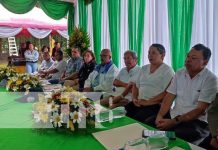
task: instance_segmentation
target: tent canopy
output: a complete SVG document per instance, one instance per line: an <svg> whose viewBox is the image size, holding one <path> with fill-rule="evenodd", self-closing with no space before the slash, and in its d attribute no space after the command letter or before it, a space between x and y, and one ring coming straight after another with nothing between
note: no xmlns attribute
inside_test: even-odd
<svg viewBox="0 0 218 150"><path fill-rule="evenodd" d="M49 17L39 8L35 7L30 11L24 14L15 14L10 12L6 9L0 4L0 13L3 15L0 15L0 38L4 38L12 36L19 34L22 30L27 29L30 34L39 39L44 38L49 35L52 31L56 31L61 35L66 38L68 38L67 31L67 19L63 18L59 20L55 20Z"/></svg>

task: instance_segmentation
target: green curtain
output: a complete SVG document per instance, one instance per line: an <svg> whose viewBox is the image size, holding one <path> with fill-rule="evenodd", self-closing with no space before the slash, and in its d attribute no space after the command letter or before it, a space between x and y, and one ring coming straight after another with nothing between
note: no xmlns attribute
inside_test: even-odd
<svg viewBox="0 0 218 150"><path fill-rule="evenodd" d="M112 57L113 61L118 68L120 64L120 0L108 0L108 9L109 23L110 41L111 49L112 53Z"/></svg>
<svg viewBox="0 0 218 150"><path fill-rule="evenodd" d="M69 10L71 4L72 6L73 4L68 3L55 0L39 0L39 2L40 6L45 13L50 17L56 20L58 20L65 17L67 14Z"/></svg>
<svg viewBox="0 0 218 150"><path fill-rule="evenodd" d="M78 0L79 15L79 26L85 29L86 32L87 30L87 25L88 15L87 4L86 6L85 0Z"/></svg>
<svg viewBox="0 0 218 150"><path fill-rule="evenodd" d="M92 11L93 27L93 36L94 50L96 57L97 62L100 63L100 59L101 45L101 36L102 26L101 28L102 22L102 0L94 0L92 3Z"/></svg>
<svg viewBox="0 0 218 150"><path fill-rule="evenodd" d="M38 0L0 0L0 3L7 9L11 12L18 14L22 14L26 13L32 9L33 9L33 8L35 5L37 1Z"/></svg>
<svg viewBox="0 0 218 150"><path fill-rule="evenodd" d="M75 26L74 20L75 10L74 12L74 7L72 4L69 9L68 18L68 35L70 36L73 32L74 24Z"/></svg>
<svg viewBox="0 0 218 150"><path fill-rule="evenodd" d="M144 28L144 18L146 5L146 1L144 0L128 0L128 22L129 40L129 49L131 49L135 51L138 55L138 62L140 66L142 62L142 49Z"/></svg>
<svg viewBox="0 0 218 150"><path fill-rule="evenodd" d="M192 26L193 18L194 4L194 0L168 0L168 7L169 23L170 37L170 41L172 57L172 65L174 69L175 70L176 70L184 66L185 56L186 58L186 53L189 51L191 39Z"/></svg>

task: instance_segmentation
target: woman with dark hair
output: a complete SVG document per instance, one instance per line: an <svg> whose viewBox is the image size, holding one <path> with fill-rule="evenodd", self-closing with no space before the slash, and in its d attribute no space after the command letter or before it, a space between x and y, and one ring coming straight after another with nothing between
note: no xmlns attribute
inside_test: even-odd
<svg viewBox="0 0 218 150"><path fill-rule="evenodd" d="M57 51L61 51L61 44L59 42L55 42L54 45L55 45L53 49L52 50L52 59L55 60L55 54Z"/></svg>
<svg viewBox="0 0 218 150"><path fill-rule="evenodd" d="M34 49L34 45L31 43L29 43L28 46L28 50L25 51L24 56L25 54L26 64L26 68L27 72L31 74L32 73L36 72L38 68L37 62L38 62L39 55L38 51Z"/></svg>
<svg viewBox="0 0 218 150"><path fill-rule="evenodd" d="M124 98L127 94L130 89L132 90L132 102L128 103L125 107L127 112L127 116L128 116L135 119L136 120L143 122L152 126L155 126L154 122L158 112L160 108L160 105L163 99L166 94L166 89L168 86L174 74L174 72L171 67L170 67L163 62L165 55L165 48L160 44L152 44L149 49L148 53L148 57L150 64L144 65L141 69L139 73L139 78L134 82L130 83L126 89L119 97ZM113 99L116 101L117 97Z"/></svg>
<svg viewBox="0 0 218 150"><path fill-rule="evenodd" d="M43 53L46 52L50 52L50 48L48 46L44 45L39 53L39 61L42 62L43 60Z"/></svg>
<svg viewBox="0 0 218 150"><path fill-rule="evenodd" d="M70 80L65 80L65 81L64 85L67 86L71 86L76 90L83 91L84 87L85 80L87 79L89 75L94 69L96 65L96 62L95 57L93 52L89 50L85 50L87 51L84 51L82 55L83 57L84 63L80 69L77 75L78 76L76 76Z"/></svg>

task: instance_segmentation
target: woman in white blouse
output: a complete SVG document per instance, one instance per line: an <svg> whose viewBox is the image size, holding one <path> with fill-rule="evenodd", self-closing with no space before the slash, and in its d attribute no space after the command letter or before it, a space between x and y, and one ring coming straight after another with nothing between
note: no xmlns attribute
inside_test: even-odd
<svg viewBox="0 0 218 150"><path fill-rule="evenodd" d="M160 105L166 93L165 91L169 84L174 74L174 72L171 67L170 67L163 62L165 55L165 48L160 44L152 44L149 49L148 56L148 57L150 64L145 65L141 68L138 80L135 83L133 82L128 86L131 87L133 96L132 102L126 105L127 115L128 116L137 120L153 126L157 114L160 108ZM125 90L124 92L121 96L121 97L125 96Z"/></svg>
<svg viewBox="0 0 218 150"><path fill-rule="evenodd" d="M32 43L30 43L28 49L29 50L26 50L24 54L26 61L26 68L27 72L31 74L37 71L38 67L37 61L38 63L39 54L37 50L34 50L34 47Z"/></svg>

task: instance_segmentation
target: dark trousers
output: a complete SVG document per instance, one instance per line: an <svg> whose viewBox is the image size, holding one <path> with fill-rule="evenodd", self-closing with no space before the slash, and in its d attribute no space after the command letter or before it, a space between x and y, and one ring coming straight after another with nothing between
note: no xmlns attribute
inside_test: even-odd
<svg viewBox="0 0 218 150"><path fill-rule="evenodd" d="M127 112L127 116L141 122L151 126L154 127L155 127L155 120L158 113L160 109L160 105L158 104L153 105L149 106L139 107L135 106L133 102L128 103L125 107L125 108Z"/></svg>
<svg viewBox="0 0 218 150"><path fill-rule="evenodd" d="M186 122L183 122L167 130L174 131L175 131L176 136L189 142L193 144L198 145L208 136L209 136L209 132L208 123L205 122L197 119L195 120L190 121Z"/></svg>

